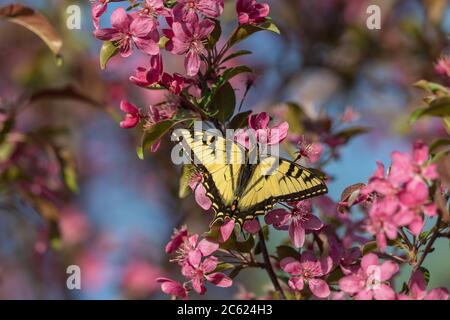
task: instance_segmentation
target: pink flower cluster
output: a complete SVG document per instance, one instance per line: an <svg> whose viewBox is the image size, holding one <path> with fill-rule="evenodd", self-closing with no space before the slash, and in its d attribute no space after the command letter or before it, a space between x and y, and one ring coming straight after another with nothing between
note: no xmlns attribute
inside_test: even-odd
<svg viewBox="0 0 450 320"><path fill-rule="evenodd" d="M424 216L432 217L437 214L437 209L435 204L429 199L429 185L438 178L435 164L429 164L429 150L427 145L420 141L414 144L412 155L396 151L392 153L392 164L387 175L384 174L384 166L378 162L378 169L370 179L368 185L362 192L368 195L374 193L374 199L369 214L369 220L367 226L367 230L376 236L377 242L380 249L384 249L387 244L387 239L394 240L397 236L397 230L402 227L407 227L413 235L418 236L423 229L424 221Z"/></svg>
<svg viewBox="0 0 450 320"><path fill-rule="evenodd" d="M186 299L190 287L197 293L202 295L206 292L205 281L209 282L220 287L230 287L232 284L232 280L222 272L215 272L219 262L216 256L211 255L218 250L219 245L206 239L199 240L198 234L189 235L186 227L184 225L180 230L176 230L172 238L166 246L166 253L176 253L176 258L172 261L177 263L181 268L182 275L188 279L184 284L178 282L167 278L158 278L157 281L161 283L161 288L164 293Z"/></svg>
<svg viewBox="0 0 450 320"><path fill-rule="evenodd" d="M160 86L175 95L180 95L183 89L198 91L196 78L208 54L206 44L216 25L212 19L218 18L224 10L224 0L178 0L173 8L166 7L163 0L144 0L135 2L131 10L127 11L121 7L114 10L110 17L110 27L101 29L100 18L107 10L109 2L120 2L124 0L96 0L92 6L92 19L95 27L94 36L100 40L112 42L122 57L129 57L135 48L149 56L149 67L138 66L134 75L130 76L130 81L139 86L143 87ZM240 24L256 24L264 22L269 12L269 6L265 4L260 4L253 0L238 0L236 6ZM160 47L164 47L169 53L185 56L185 63L186 77L178 73L171 74L164 71ZM138 112L128 105L122 105L122 110L126 112L126 119L120 124L124 128L131 128L137 125L140 118ZM169 26L163 29L162 25Z"/></svg>

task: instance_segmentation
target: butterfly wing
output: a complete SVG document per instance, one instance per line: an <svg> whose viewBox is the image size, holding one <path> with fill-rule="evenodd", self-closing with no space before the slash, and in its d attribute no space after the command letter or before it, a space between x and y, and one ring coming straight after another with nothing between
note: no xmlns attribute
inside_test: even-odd
<svg viewBox="0 0 450 320"><path fill-rule="evenodd" d="M183 130L181 134L184 140L182 144L183 152L188 156L190 160L203 177L202 183L206 190L206 195L212 202L212 206L217 216L222 217L232 204L238 187L240 171L245 159L244 149L235 143L213 134L207 131L193 131Z"/></svg>
<svg viewBox="0 0 450 320"><path fill-rule="evenodd" d="M327 188L324 182L315 174L311 171L291 161L270 156L262 160L253 167L251 176L248 180L242 193L239 197L238 208L238 214L235 220L242 225L245 221L254 219L256 215L261 215L272 208L278 202L283 202L298 201L327 193Z"/></svg>

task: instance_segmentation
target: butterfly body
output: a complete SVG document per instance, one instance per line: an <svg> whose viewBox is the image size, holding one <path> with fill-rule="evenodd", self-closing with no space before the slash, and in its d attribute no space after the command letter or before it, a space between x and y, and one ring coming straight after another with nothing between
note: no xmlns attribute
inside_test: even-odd
<svg viewBox="0 0 450 320"><path fill-rule="evenodd" d="M206 195L211 201L215 216L212 224L229 218L233 219L241 226L246 220L253 220L257 215L262 215L272 208L277 202L285 202L298 201L323 194L327 192L327 188L323 181L310 170L288 160L268 155L264 157L258 157L256 163L251 163L249 154L254 150L248 151L237 143L213 135L205 131L191 132L187 130L181 134L183 145L183 152L193 163L195 167L202 175L203 179L202 183L206 191Z"/></svg>

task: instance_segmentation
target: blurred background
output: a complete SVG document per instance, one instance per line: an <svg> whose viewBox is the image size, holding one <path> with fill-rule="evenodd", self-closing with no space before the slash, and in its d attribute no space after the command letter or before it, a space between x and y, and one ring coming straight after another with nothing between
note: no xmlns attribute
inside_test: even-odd
<svg viewBox="0 0 450 320"><path fill-rule="evenodd" d="M63 37L62 59L57 59L43 42L30 31L0 18L0 103L2 110L15 110L17 134L5 138L16 146L14 151L2 147L0 153L0 299L30 298L83 299L164 298L154 280L158 276L176 277L177 272L163 250L174 228L187 220L193 232L205 232L208 222L191 197L182 201L178 200L178 172L168 160L170 145L166 140L158 152L139 161L135 151L140 139L137 131L120 129L117 120L120 100L126 98L140 106L148 106L161 100L161 93L134 88L126 79L138 65L147 65L146 57L137 54L123 62L120 57L113 58L106 70L101 70L97 59L101 43L93 38L89 1L26 0L14 2L27 5L43 13ZM376 159L388 164L392 150L408 151L416 138L428 141L443 134L444 130L439 122L431 119L419 122L412 127L408 124L408 114L421 104L422 92L411 85L421 79L440 81L432 65L440 55L448 52L448 34L450 30L450 6L446 0L272 0L270 15L281 30L281 36L263 31L241 44L240 48L250 49L255 53L238 61L257 70L258 76L243 108L276 114L287 100L303 105L312 115L325 112L338 118L349 105L359 114L356 124L372 128L370 133L353 139L340 153L339 160L329 164L325 169L335 178L330 185L330 196L336 201L346 186L367 180L375 168ZM430 287L450 286L450 261L432 253L425 266L432 272ZM237 282L259 294L269 282L266 274L252 271L241 274ZM82 290L68 290L66 286L66 267L73 264L80 265L82 272ZM382 30L368 30L366 9L370 3L381 6ZM66 28L67 7L72 4L81 6L82 22L80 31ZM234 1L225 1L224 34L231 31L235 23ZM239 284L230 289L209 288L208 298L234 298L239 290ZM165 57L166 68L172 71L184 70L179 57ZM442 250L448 250L448 241L443 240L436 245ZM233 84L237 90L244 87L245 78ZM3 160L8 152L14 152L11 164ZM109 25L108 13L103 16L102 25ZM113 11L120 4L112 3L107 12ZM0 7L14 1L0 0ZM62 186L59 178L62 173L66 183ZM33 179L20 179L28 173Z"/></svg>

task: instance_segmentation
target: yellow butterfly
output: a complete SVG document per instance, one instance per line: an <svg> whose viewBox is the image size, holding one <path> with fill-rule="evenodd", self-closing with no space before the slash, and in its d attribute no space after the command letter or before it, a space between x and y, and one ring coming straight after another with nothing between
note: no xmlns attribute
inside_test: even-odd
<svg viewBox="0 0 450 320"><path fill-rule="evenodd" d="M207 131L195 131L183 130L177 137L181 144L184 155L191 161L196 169L203 177L202 183L206 190L206 195L212 202L212 207L215 213L215 217L212 224L223 220L228 217L233 219L241 226L246 220L252 220L258 215L263 215L277 203L284 202L298 201L327 193L327 185L312 171L292 161L272 156L268 156L261 159L254 165L249 160L249 151L245 150L241 145L213 134Z"/></svg>

